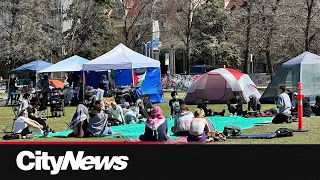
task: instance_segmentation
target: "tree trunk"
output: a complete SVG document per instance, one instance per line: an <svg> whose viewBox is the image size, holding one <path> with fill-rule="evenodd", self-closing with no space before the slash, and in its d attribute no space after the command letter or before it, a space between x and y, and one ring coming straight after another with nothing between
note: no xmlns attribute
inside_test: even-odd
<svg viewBox="0 0 320 180"><path fill-rule="evenodd" d="M307 3L308 8L307 6L308 13L307 16L307 22L305 32L305 51L309 51L310 44L309 37L309 33L311 20L311 16L314 3L314 0L311 0L310 4Z"/></svg>
<svg viewBox="0 0 320 180"><path fill-rule="evenodd" d="M250 41L251 25L251 12L250 8L252 7L248 7L247 11L247 15L246 30L246 37L245 52L244 50L245 56L244 73L248 74L250 71L249 57L250 45Z"/></svg>
<svg viewBox="0 0 320 180"><path fill-rule="evenodd" d="M187 75L191 74L190 73L190 62L191 64L190 60L191 52L190 46L190 42L188 39L186 47L187 52L186 57L186 61Z"/></svg>

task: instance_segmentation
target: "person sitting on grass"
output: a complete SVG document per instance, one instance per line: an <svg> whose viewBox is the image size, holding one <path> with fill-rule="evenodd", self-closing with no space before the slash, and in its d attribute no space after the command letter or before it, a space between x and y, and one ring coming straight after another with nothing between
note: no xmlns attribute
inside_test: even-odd
<svg viewBox="0 0 320 180"><path fill-rule="evenodd" d="M210 131L209 126L207 121L204 117L205 113L204 110L197 108L195 112L194 113L194 117L190 124L190 128L188 138L187 136L187 141L190 142L206 142L206 133L207 135Z"/></svg>
<svg viewBox="0 0 320 180"><path fill-rule="evenodd" d="M138 119L147 118L145 119L149 118L149 114L147 112L146 108L144 106L143 100L139 99L137 99L136 104L135 110L137 114L138 118Z"/></svg>
<svg viewBox="0 0 320 180"><path fill-rule="evenodd" d="M252 94L252 95L249 96L248 109L248 111L251 111L252 108L252 111L260 111L261 109L261 104L259 100L256 96Z"/></svg>
<svg viewBox="0 0 320 180"><path fill-rule="evenodd" d="M315 101L316 99L315 105L313 106L311 106L312 111L316 116L320 116L320 96L316 96Z"/></svg>
<svg viewBox="0 0 320 180"><path fill-rule="evenodd" d="M242 115L243 108L242 107L244 100L243 96L239 93L241 92L233 92L233 94L231 95L227 104L230 115Z"/></svg>
<svg viewBox="0 0 320 180"><path fill-rule="evenodd" d="M41 118L36 115L36 111L40 108L40 103L36 102L32 105L30 104L26 109L28 112L28 118L37 122L45 128L49 132L55 133L54 129L53 131L48 125L47 126L46 119Z"/></svg>
<svg viewBox="0 0 320 180"><path fill-rule="evenodd" d="M170 109L170 113L171 117L173 117L177 114L178 114L180 110L180 106L183 104L185 104L185 102L181 99L178 98L178 93L176 91L172 91L174 92L171 92L171 96L172 98L169 102Z"/></svg>
<svg viewBox="0 0 320 180"><path fill-rule="evenodd" d="M35 130L39 131L42 135L46 136L48 133L42 125L37 122L33 120L28 118L28 113L27 109L23 109L21 112L19 117L15 120L14 125L14 133L17 134L21 134L21 136L25 136L29 134L32 134L32 131Z"/></svg>
<svg viewBox="0 0 320 180"><path fill-rule="evenodd" d="M125 122L123 111L122 107L115 102L112 102L111 104L111 108L108 109L109 111L113 116L116 120L120 122L120 124L124 124Z"/></svg>
<svg viewBox="0 0 320 180"><path fill-rule="evenodd" d="M88 122L87 132L87 136L90 137L100 137L108 135L112 135L113 133L112 129L109 127L108 126L107 119L108 121L108 116L102 109L103 105L101 101L99 100L98 99L95 103L95 106L89 113L90 118Z"/></svg>
<svg viewBox="0 0 320 180"><path fill-rule="evenodd" d="M310 106L309 98L307 97L303 97L302 103L303 105L303 117L310 117L312 113L311 104ZM292 94L294 95L293 96L294 102L296 102L295 106L291 107L291 115L295 117L296 119L298 115L298 97L297 99L298 93L296 92Z"/></svg>
<svg viewBox="0 0 320 180"><path fill-rule="evenodd" d="M129 102L125 102L123 105L124 109L123 107L123 113L125 117L125 120L126 124L132 123L136 123L138 120L137 113L136 113L130 109L130 105Z"/></svg>
<svg viewBox="0 0 320 180"><path fill-rule="evenodd" d="M189 135L190 125L191 122L194 117L193 113L189 111L189 109L187 105L186 104L182 104L180 112L174 119L174 125L171 129L171 130L174 134L174 136L187 136Z"/></svg>
<svg viewBox="0 0 320 180"><path fill-rule="evenodd" d="M285 122L290 122L291 108L292 106L291 101L289 96L286 92L286 87L284 84L280 84L282 85L279 85L277 90L279 95L277 96L275 104L277 105L278 110L278 114L276 115L272 121L272 123L277 124Z"/></svg>
<svg viewBox="0 0 320 180"><path fill-rule="evenodd" d="M73 132L68 135L68 137L76 137L80 138L85 137L85 133L87 129L88 125L88 109L85 105L81 104L80 103L77 107L76 111L69 125L70 129L72 129Z"/></svg>
<svg viewBox="0 0 320 180"><path fill-rule="evenodd" d="M155 106L152 111L151 114L151 116L147 119L145 129L144 135L140 136L140 140L145 141L168 141L169 139L168 134L167 136L168 130L168 128L167 121L163 115L162 109L158 106Z"/></svg>
<svg viewBox="0 0 320 180"><path fill-rule="evenodd" d="M199 108L203 110L204 110L205 114L205 116L224 116L225 112L225 109L224 109L220 112L215 112L211 110L211 109L207 107L206 100L202 101L204 102L199 102L197 106L197 108Z"/></svg>

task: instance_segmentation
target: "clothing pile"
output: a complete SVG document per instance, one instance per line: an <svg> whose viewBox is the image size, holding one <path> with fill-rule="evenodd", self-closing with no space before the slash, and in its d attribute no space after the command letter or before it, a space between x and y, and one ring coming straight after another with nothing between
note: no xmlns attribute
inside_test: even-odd
<svg viewBox="0 0 320 180"><path fill-rule="evenodd" d="M215 131L208 133L206 136L206 140L207 144L209 142L221 142L226 141L226 136L224 134L217 131Z"/></svg>

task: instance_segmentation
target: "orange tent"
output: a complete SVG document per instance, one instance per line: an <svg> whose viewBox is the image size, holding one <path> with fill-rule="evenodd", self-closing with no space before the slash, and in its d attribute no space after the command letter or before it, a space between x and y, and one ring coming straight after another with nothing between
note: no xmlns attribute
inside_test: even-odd
<svg viewBox="0 0 320 180"><path fill-rule="evenodd" d="M55 88L58 88L63 89L64 87L64 83L62 81L56 80L49 80L49 85Z"/></svg>

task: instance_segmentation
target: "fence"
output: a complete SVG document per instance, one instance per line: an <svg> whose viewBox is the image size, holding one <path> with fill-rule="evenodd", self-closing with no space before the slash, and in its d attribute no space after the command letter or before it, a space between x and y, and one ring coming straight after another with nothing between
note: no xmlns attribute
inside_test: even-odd
<svg viewBox="0 0 320 180"><path fill-rule="evenodd" d="M176 74L172 75L166 75L162 77L162 89L170 91L168 90L183 91L187 91L191 86L195 77L195 75L183 75Z"/></svg>

